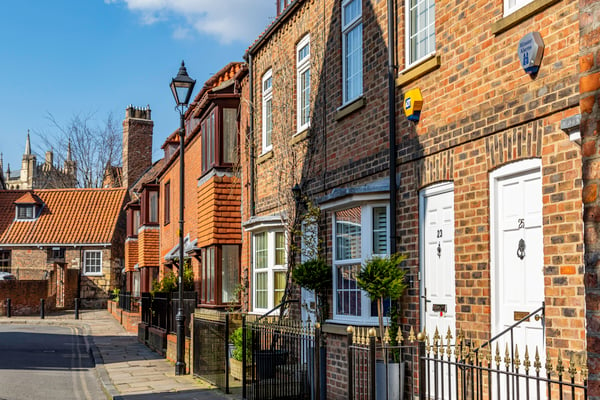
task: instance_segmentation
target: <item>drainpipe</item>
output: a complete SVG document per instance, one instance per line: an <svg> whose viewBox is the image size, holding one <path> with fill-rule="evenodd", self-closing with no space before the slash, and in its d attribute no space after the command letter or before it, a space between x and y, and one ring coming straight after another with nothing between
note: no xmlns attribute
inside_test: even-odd
<svg viewBox="0 0 600 400"><path fill-rule="evenodd" d="M394 8L395 4L394 0L387 0L388 16L388 104L389 126L389 171L390 211L390 253L393 254L397 252L396 234L397 230L396 201L397 196L396 177L396 108L395 76L396 74L395 55L395 43L394 39L395 33L395 17Z"/></svg>
<svg viewBox="0 0 600 400"><path fill-rule="evenodd" d="M250 215L251 217L255 215L255 196L254 192L255 170L255 157L254 134L254 99L253 76L253 58L251 53L248 53L247 57L249 80L249 101L250 105L249 110L250 128L249 126L250 157L249 186L249 193Z"/></svg>

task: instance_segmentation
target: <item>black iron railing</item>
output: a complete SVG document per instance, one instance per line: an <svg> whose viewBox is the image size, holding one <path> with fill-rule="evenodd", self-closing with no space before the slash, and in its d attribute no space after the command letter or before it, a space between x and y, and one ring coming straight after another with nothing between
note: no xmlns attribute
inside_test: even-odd
<svg viewBox="0 0 600 400"><path fill-rule="evenodd" d="M161 292L155 292L153 295L149 293L142 293L141 298L141 304L142 308L141 313L142 322L150 326L162 329L170 333L174 332L176 328L176 316L179 303L177 297L177 293ZM186 337L191 337L191 332L189 326L189 321L197 303L197 292L184 292L184 315L186 319L185 327L186 325L185 333Z"/></svg>
<svg viewBox="0 0 600 400"><path fill-rule="evenodd" d="M118 307L123 310L131 312L137 312L139 309L139 304L138 302L139 298L135 296L130 292L123 292L119 293L118 302Z"/></svg>
<svg viewBox="0 0 600 400"><path fill-rule="evenodd" d="M248 329L252 339L250 348L245 351L250 353L252 379L244 379L244 397L248 399L319 399L319 351L318 347L320 331L312 325L294 321L273 321L262 319L245 325L243 335ZM243 370L249 368L243 356Z"/></svg>

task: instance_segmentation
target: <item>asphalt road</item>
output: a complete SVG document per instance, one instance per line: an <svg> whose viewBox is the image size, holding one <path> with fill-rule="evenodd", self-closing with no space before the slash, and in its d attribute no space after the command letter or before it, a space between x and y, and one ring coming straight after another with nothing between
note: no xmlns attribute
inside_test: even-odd
<svg viewBox="0 0 600 400"><path fill-rule="evenodd" d="M55 400L103 400L107 398L100 385L94 367L94 362L86 342L86 337L81 335L78 328L62 326L13 324L0 324L0 400L29 400L34 399Z"/></svg>

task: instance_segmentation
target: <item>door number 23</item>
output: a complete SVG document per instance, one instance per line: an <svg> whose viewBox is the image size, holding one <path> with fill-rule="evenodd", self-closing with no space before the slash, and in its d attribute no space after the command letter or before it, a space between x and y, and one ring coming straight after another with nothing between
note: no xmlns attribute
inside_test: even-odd
<svg viewBox="0 0 600 400"><path fill-rule="evenodd" d="M443 235L442 230L443 229L438 229L437 231L437 235L436 237L438 238L442 238Z"/></svg>

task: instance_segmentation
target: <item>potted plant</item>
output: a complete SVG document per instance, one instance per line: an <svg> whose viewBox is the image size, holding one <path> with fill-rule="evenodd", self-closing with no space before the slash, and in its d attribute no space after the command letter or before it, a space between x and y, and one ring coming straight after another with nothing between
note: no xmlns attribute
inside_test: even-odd
<svg viewBox="0 0 600 400"><path fill-rule="evenodd" d="M406 255L397 253L386 257L374 257L367 261L356 275L357 286L366 292L371 300L376 302L377 306L379 330L380 339L384 334L384 316L383 303L386 298L393 303L397 302L407 289L407 285L405 281L406 270L399 266L406 259ZM379 364L376 370L378 388L383 390L377 392L377 399L399 399L402 393L403 372L401 363L388 363L388 356L386 347L384 347L384 364ZM387 379L394 376L400 376L400 381ZM396 337L397 332L390 332L390 336ZM385 394L385 387L388 391L388 395ZM396 314L391 318L397 318Z"/></svg>
<svg viewBox="0 0 600 400"><path fill-rule="evenodd" d="M332 269L322 258L315 258L304 262L294 268L292 272L292 280L300 286L306 289L314 291L317 299L316 316L317 321L322 322L326 319L328 313L327 300L327 291L332 285Z"/></svg>
<svg viewBox="0 0 600 400"><path fill-rule="evenodd" d="M246 375L247 379L252 379L252 360L251 353L252 355L251 346L252 342L250 329L246 331L246 341L243 340L243 331L242 327L238 327L230 336L230 340L233 345L233 349L231 352L231 356L229 359L230 373L233 378L240 380L243 378L242 372L243 364L243 347L246 346Z"/></svg>

